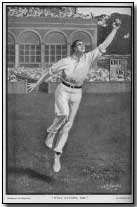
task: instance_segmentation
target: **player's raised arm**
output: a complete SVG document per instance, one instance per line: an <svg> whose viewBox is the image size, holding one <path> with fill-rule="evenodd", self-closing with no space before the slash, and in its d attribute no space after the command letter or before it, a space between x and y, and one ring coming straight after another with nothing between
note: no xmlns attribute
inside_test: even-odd
<svg viewBox="0 0 137 207"><path fill-rule="evenodd" d="M91 51L87 53L89 57L89 59L91 62L92 63L98 58L102 55L106 53L106 50L109 45L110 45L114 38L118 29L120 28L121 20L117 19L116 19L113 24L113 26L112 24L113 28L109 35L107 37L104 41L103 43L102 43L97 47L93 50L91 50Z"/></svg>
<svg viewBox="0 0 137 207"><path fill-rule="evenodd" d="M121 20L120 19L116 19L113 23L113 26L112 24L113 28L111 32L100 46L101 51L102 50L106 50L106 48L110 45L114 38L118 29L119 29L121 24Z"/></svg>

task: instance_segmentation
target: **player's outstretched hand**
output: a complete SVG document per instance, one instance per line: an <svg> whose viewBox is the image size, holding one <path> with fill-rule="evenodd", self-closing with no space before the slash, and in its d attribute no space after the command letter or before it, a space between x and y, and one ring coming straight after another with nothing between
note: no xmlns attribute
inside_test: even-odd
<svg viewBox="0 0 137 207"><path fill-rule="evenodd" d="M37 83L28 83L27 86L27 93L31 93L33 91L37 91L38 90L38 86Z"/></svg>
<svg viewBox="0 0 137 207"><path fill-rule="evenodd" d="M114 23L113 21L113 28L117 30L120 28L121 23L122 23L120 19L116 18L118 19L115 19Z"/></svg>

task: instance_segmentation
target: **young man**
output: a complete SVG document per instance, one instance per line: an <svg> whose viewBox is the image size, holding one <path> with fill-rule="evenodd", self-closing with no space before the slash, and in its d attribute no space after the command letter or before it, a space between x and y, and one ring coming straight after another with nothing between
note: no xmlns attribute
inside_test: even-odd
<svg viewBox="0 0 137 207"><path fill-rule="evenodd" d="M38 81L37 83L33 83L28 85L28 91L30 92L38 87L43 80L61 72L62 72L61 78L62 82L58 86L55 92L55 118L52 125L47 129L48 134L45 143L48 148L52 149L55 136L58 133L57 141L53 150L55 152L53 169L55 172L59 172L61 168L60 160L63 150L63 148L67 140L69 132L73 124L76 115L78 110L82 95L82 86L84 81L87 77L92 67L93 62L104 53L106 49L110 44L114 38L118 29L119 29L121 23L119 19L113 23L113 30L108 36L105 41L92 51L85 53L85 46L82 40L78 40L74 41L72 45L73 55L69 57L64 58L60 60L56 63L52 65L48 72L43 75Z"/></svg>

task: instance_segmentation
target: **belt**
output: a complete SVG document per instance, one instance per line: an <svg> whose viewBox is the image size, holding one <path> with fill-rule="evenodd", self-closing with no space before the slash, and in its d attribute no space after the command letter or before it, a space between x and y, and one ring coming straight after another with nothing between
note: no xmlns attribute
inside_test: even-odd
<svg viewBox="0 0 137 207"><path fill-rule="evenodd" d="M68 87L73 88L79 89L83 87L81 86L72 85L63 81L62 82L63 84Z"/></svg>

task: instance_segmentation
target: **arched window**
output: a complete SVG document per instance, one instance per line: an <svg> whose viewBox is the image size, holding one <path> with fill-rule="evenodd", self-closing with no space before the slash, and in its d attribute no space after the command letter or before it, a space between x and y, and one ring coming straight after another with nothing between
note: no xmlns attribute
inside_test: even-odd
<svg viewBox="0 0 137 207"><path fill-rule="evenodd" d="M45 39L45 63L47 64L51 64L67 56L67 45L66 40L63 34L62 34L58 32L53 32L49 34L48 34Z"/></svg>
<svg viewBox="0 0 137 207"><path fill-rule="evenodd" d="M88 52L92 49L92 45L90 36L85 32L78 31L80 32L75 32L72 37L72 42L76 40L79 40L84 41L86 48L86 52Z"/></svg>
<svg viewBox="0 0 137 207"><path fill-rule="evenodd" d="M39 36L33 32L29 31L22 33L19 39L19 59L20 65L27 65L32 66L30 65L37 66L41 63L41 48Z"/></svg>
<svg viewBox="0 0 137 207"><path fill-rule="evenodd" d="M9 33L8 34L8 40L7 51L7 55L8 65L9 67L13 67L15 64L15 41L13 36Z"/></svg>

